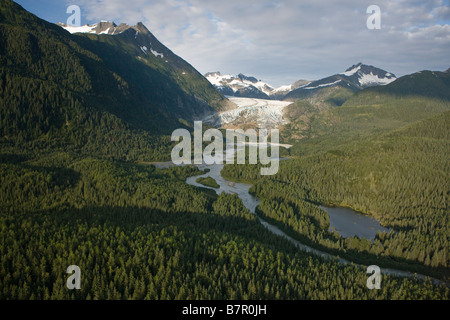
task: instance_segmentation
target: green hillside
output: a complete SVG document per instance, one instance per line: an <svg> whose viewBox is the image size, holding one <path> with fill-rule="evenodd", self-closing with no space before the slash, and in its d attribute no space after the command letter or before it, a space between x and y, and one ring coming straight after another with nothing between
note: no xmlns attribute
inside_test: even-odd
<svg viewBox="0 0 450 320"><path fill-rule="evenodd" d="M401 77L388 85L368 88L360 91L351 96L342 106L329 109L320 109L321 105L308 101L308 106L301 100L291 105L287 116L291 122L283 128L281 134L283 141L295 144L291 152L298 155L310 154L314 152L321 152L330 148L377 133L381 133L404 126L419 120L425 119L450 109L449 93L450 89L450 74L446 72L436 72L425 71L408 76ZM294 143L302 140L298 145Z"/></svg>
<svg viewBox="0 0 450 320"><path fill-rule="evenodd" d="M200 189L185 184L185 177L200 173L194 167L179 167L160 170L152 167L88 158L80 159L66 153L59 153L43 159L32 159L2 156L0 166L1 189L0 198L0 299L247 299L447 299L449 292L447 288L408 279L400 279L389 276L383 277L382 290L368 290L366 286L366 269L355 267L345 267L334 261L326 262L314 256L299 251L288 241L271 233L260 224L255 216L248 211L236 195L211 196ZM81 290L66 290L67 266L77 264L82 270Z"/></svg>
<svg viewBox="0 0 450 320"><path fill-rule="evenodd" d="M293 159L281 162L280 172L275 176L261 177L257 166L226 166L223 173L227 178L253 182L252 192L263 200L259 208L260 214L302 241L337 254L363 262L414 270L448 279L448 236L449 232L448 211L448 202L450 171L448 156L450 148L450 101L446 98L450 88L448 73L434 73L435 81L431 83L429 77L433 72L422 72L422 81L415 81L406 93L401 90L403 82L419 76L404 77L386 86L366 89L356 94L340 107L321 111L314 105L302 100L293 105L290 114L293 120L282 133L285 140L295 142L290 152ZM327 231L329 226L328 215L315 205L330 204L350 207L379 219L383 225L391 228L396 232L378 235L374 243L368 243L365 239L343 238ZM426 89L430 84L439 88L439 93ZM422 95L409 93L430 93Z"/></svg>
<svg viewBox="0 0 450 320"><path fill-rule="evenodd" d="M434 285L430 282L384 275L381 290L368 290L366 269L352 265L347 266L300 251L291 242L268 231L235 195L223 194L186 184L187 177L205 173L193 166L158 169L147 162L167 158L171 146L168 135L173 128L186 127L196 114L227 108L227 101L189 65L155 41L153 49L164 54L164 60L140 49L153 36L139 24L117 36L71 35L58 26L40 20L9 0L2 0L0 6L0 300L69 299L253 299L449 299L448 286ZM263 201L257 212L303 241L357 261L378 263L382 266L390 265L448 279L447 235L448 127L448 103L427 98L418 98L428 102L429 114L416 106L408 117L408 106L393 119L375 106L359 109L351 105L334 108L342 113L338 117L307 102L298 104L291 110L293 118L306 114L311 122L297 128L305 138L294 147L295 159L282 162L278 176L260 178L252 166L226 166L224 171L227 175L256 182L252 189ZM349 205L376 216L386 225L393 227L397 233L379 235L373 245L358 239L345 240L327 232L328 218L317 206L317 201ZM81 290L67 290L68 265L78 265L82 272ZM377 127L366 129L367 125L351 119L367 112ZM332 145L331 141L343 132L353 138ZM302 143L313 152L302 157ZM313 141L322 141L323 150Z"/></svg>
<svg viewBox="0 0 450 320"><path fill-rule="evenodd" d="M168 153L158 149L168 145L167 138L175 128L184 127L183 123L191 122L194 117L226 108L229 102L219 93L190 65L172 53L164 60L141 51L137 41L157 41L143 25L138 25L141 34L135 39L136 30L130 28L118 36L72 35L60 27L46 22L23 10L19 5L7 0L0 3L0 142L8 144L26 144L32 142L42 148L65 146L90 153L127 160L149 160L162 157ZM164 46L159 43L160 51Z"/></svg>
<svg viewBox="0 0 450 320"><path fill-rule="evenodd" d="M259 207L259 213L302 241L351 259L357 259L362 262L413 270L447 279L449 260L447 252L449 227L448 214L448 182L450 178L450 168L448 163L450 111L396 130L355 139L351 142L308 155L281 162L278 174L274 176L259 176L259 168L251 166L227 165L221 174L231 179L248 181L255 185L250 190L264 201ZM395 232L387 234L378 234L374 243L370 243L364 239L344 238L328 232L329 223L327 214L313 204L330 204L350 207L379 219L382 225L392 228Z"/></svg>
<svg viewBox="0 0 450 320"><path fill-rule="evenodd" d="M305 90L297 89L292 91L282 100L289 101L305 100L309 101L323 104L329 107L342 105L351 95L359 90L356 86L341 76L334 76L333 80L337 79L341 81L341 82L331 87L323 87L311 90Z"/></svg>
<svg viewBox="0 0 450 320"><path fill-rule="evenodd" d="M450 100L450 93L449 89L450 85L450 72L429 71L425 70L399 78L392 83L386 86L371 87L356 93L347 103L347 105L357 105L367 101L370 99L380 99L379 95L392 95L405 98L413 96L417 96L440 99L443 100Z"/></svg>

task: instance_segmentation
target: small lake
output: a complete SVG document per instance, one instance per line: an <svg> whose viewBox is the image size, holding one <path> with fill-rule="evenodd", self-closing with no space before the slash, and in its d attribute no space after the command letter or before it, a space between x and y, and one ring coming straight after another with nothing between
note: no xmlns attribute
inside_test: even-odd
<svg viewBox="0 0 450 320"><path fill-rule="evenodd" d="M366 238L374 241L377 231L383 232L388 232L391 230L384 227L375 219L358 212L357 212L350 208L320 206L320 208L325 210L329 214L330 222L330 231L333 227L342 237L349 237L356 236L360 238Z"/></svg>

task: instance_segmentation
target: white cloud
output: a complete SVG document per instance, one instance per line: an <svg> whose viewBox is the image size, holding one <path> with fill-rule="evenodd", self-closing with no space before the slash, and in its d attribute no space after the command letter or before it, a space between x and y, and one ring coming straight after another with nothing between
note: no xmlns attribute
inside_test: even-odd
<svg viewBox="0 0 450 320"><path fill-rule="evenodd" d="M158 39L197 68L202 73L219 70L225 73L244 73L255 76L277 85L286 84L302 78L313 79L341 71L359 61L375 65L400 75L424 69L447 69L450 65L450 60L447 56L450 51L449 12L448 4L441 0L401 0L397 1L383 0L342 1L292 0L229 0L225 1L209 0L126 0L79 0L74 2L80 5L87 18L93 21L105 19L132 24L142 21ZM366 29L367 7L376 3L381 9L381 30L370 30Z"/></svg>

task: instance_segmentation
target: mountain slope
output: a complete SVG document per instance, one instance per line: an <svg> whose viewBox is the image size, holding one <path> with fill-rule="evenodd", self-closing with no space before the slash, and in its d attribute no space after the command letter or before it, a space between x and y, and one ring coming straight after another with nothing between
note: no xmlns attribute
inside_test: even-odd
<svg viewBox="0 0 450 320"><path fill-rule="evenodd" d="M424 70L410 75L403 76L387 86L368 88L357 93L357 94L347 102L354 105L368 100L377 95L391 95L399 97L420 96L445 100L450 100L450 74L448 70L444 72Z"/></svg>
<svg viewBox="0 0 450 320"><path fill-rule="evenodd" d="M170 77L188 94L198 100L197 103L201 106L208 104L218 111L235 107L214 90L211 90L211 85L206 81L202 75L189 64L165 46L140 22L136 26L131 26L123 23L118 26L113 22L102 21L91 26L75 27L71 27L64 24L58 24L63 28L73 34L112 45L120 51L123 50L128 54L135 57L149 66ZM114 54L110 52L98 52L102 56L107 55L111 60L110 68L118 67L116 66L122 62L114 58ZM197 114L195 109L189 110L189 114L193 113ZM103 35L115 35L112 37L100 37ZM90 47L94 50L98 50L98 48ZM135 72L127 72L131 75ZM148 87L144 90L148 91Z"/></svg>
<svg viewBox="0 0 450 320"><path fill-rule="evenodd" d="M77 37L84 37L94 41L88 41L84 44L93 52L101 56L107 67L113 70L139 88L139 92L144 94L150 101L163 100L164 112L168 118L181 117L188 120L198 119L217 111L229 109L232 105L205 80L203 76L190 65L158 41L146 28L141 22L134 26L124 26L125 31L113 36L108 36L89 34L78 34ZM179 96L174 95L178 88L182 90ZM119 59L117 55L124 55L123 51L127 55ZM150 68L141 69L143 64Z"/></svg>
<svg viewBox="0 0 450 320"><path fill-rule="evenodd" d="M282 143L294 144L289 150L292 160L280 163L280 170L275 176L261 177L258 166L227 165L221 173L228 179L253 183L252 191L262 201L258 212L262 217L270 220L294 238L340 256L356 257L365 263L411 269L448 280L449 261L447 252L448 222L448 182L450 169L448 160L449 140L450 101L447 96L450 91L449 73L444 72L423 71L412 75L403 77L387 85L364 89L355 94L340 107L320 111L306 100L300 100L287 107L285 114L293 120L281 130ZM345 239L329 235L327 227L323 227L318 208L312 222L307 223L307 208L312 203L348 207L376 218L396 232L377 236L374 242L369 243L364 239Z"/></svg>
<svg viewBox="0 0 450 320"><path fill-rule="evenodd" d="M286 85L279 87L275 89L270 93L270 97L275 100L283 100L286 96L288 94L292 91L303 86L305 86L310 83L311 83L311 81L305 80L299 80L294 83L290 85Z"/></svg>
<svg viewBox="0 0 450 320"><path fill-rule="evenodd" d="M292 149L294 153L304 154L319 151L358 139L376 132L381 132L402 127L416 121L422 120L450 109L450 72L423 71L410 75L404 76L387 85L368 88L362 90L352 95L341 107L321 110L305 101L298 101L287 108L292 115L289 119L291 123L283 129L286 142L295 137L302 143ZM302 117L306 113L308 117Z"/></svg>
<svg viewBox="0 0 450 320"><path fill-rule="evenodd" d="M252 98L265 99L270 99L269 95L275 89L270 85L253 77L249 77L242 74L235 76L227 75L223 75L219 72L211 72L205 74L206 79L212 83L222 94L229 96Z"/></svg>
<svg viewBox="0 0 450 320"><path fill-rule="evenodd" d="M290 92L285 96L284 100L293 101L300 99L304 99L325 101L330 98L329 102L335 103L336 105L340 105L353 93L368 87L384 85L394 82L396 78L393 74L378 68L360 63L348 68L345 72L327 77L310 83L294 90ZM336 99L332 96L338 94L342 98Z"/></svg>
<svg viewBox="0 0 450 320"><path fill-rule="evenodd" d="M264 177L260 176L257 166L226 165L222 173L229 179L249 181L253 184L252 191L263 202L258 208L262 217L277 224L283 230L304 243L308 241L322 249L344 257L348 255L366 264L374 263L384 267L397 265L397 268L413 269L448 280L448 266L450 262L447 255L448 221L448 182L450 171L448 158L450 109L447 102L447 111L430 114L422 114L423 120L400 123L396 126L384 127L380 121L374 122L354 117L352 122L358 122L352 136L348 132L345 140L336 140L344 131L333 123L327 125L329 145L318 139L310 142L317 145L314 153L306 143L299 142L294 146L303 154L283 163L277 175ZM328 232L328 226L323 227L318 207L312 223L307 223L308 209L311 203L349 207L377 218L381 223L395 231L387 234L378 234L374 242L370 243L366 239L350 238L343 239ZM357 125L370 126L370 122L378 126L378 130L371 128L364 133ZM329 110L341 110L347 107ZM351 122L344 125L349 128Z"/></svg>
<svg viewBox="0 0 450 320"><path fill-rule="evenodd" d="M90 34L72 35L58 26L37 18L12 1L6 0L0 4L0 106L1 140L10 142L27 141L40 138L50 143L71 144L91 151L102 148L109 153L121 157L129 157L131 149L156 150L151 134L168 134L185 123L226 108L230 103L191 66L162 45L142 24L125 28L123 32L114 36ZM143 47L151 45L152 50L165 55L156 56Z"/></svg>

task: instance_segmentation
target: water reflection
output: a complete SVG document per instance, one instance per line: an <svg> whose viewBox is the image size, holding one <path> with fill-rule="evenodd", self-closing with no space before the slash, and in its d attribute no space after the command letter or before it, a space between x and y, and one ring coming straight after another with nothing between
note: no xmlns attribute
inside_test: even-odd
<svg viewBox="0 0 450 320"><path fill-rule="evenodd" d="M341 236L346 237L356 236L360 238L366 238L374 241L377 231L384 232L388 232L391 230L384 227L375 219L357 212L349 208L320 206L320 208L325 210L329 214L330 222L330 231L333 227Z"/></svg>

